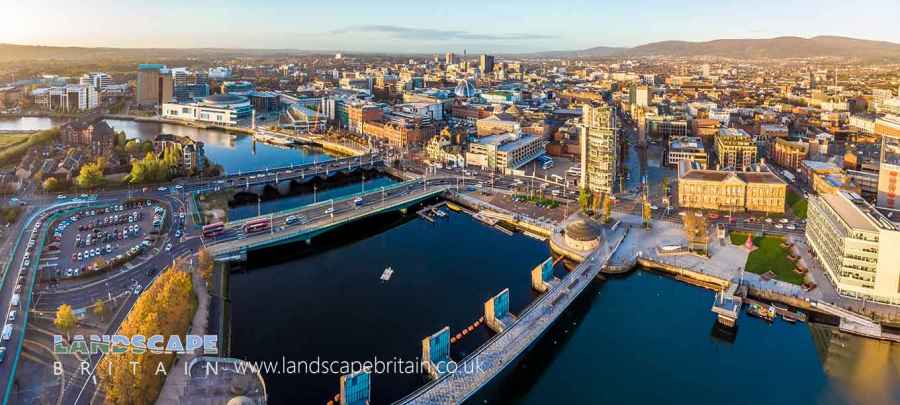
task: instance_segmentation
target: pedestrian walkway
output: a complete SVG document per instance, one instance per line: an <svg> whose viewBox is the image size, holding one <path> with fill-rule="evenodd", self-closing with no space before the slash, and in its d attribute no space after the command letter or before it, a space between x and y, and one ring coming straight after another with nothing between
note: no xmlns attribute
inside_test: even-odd
<svg viewBox="0 0 900 405"><path fill-rule="evenodd" d="M203 355L202 353L197 354L193 353L191 354L179 354L167 377L163 387L157 399L156 404L163 405L180 403L180 398L184 393L190 378L184 371L187 365L196 358ZM210 298L206 284L194 265L194 258L190 262L192 266L191 271L194 292L198 299L198 304L192 322L190 331L185 332L189 334L205 334L207 330L209 320L208 318L209 312Z"/></svg>

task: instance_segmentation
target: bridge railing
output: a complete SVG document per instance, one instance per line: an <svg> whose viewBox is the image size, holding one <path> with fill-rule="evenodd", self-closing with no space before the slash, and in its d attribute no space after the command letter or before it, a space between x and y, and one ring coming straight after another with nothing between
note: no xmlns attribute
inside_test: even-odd
<svg viewBox="0 0 900 405"><path fill-rule="evenodd" d="M220 178L237 177L277 171L290 170L297 170L320 165L331 165L337 163L345 163L352 160L359 159L362 165L370 161L375 162L381 162L383 159L379 157L372 158L373 155L364 155L362 156L356 156L325 160L322 161L293 165L280 166L262 169L246 171L240 171L228 173L224 173Z"/></svg>
<svg viewBox="0 0 900 405"><path fill-rule="evenodd" d="M258 241L254 241L246 239L233 239L219 240L214 244L210 245L213 251L215 256L220 256L235 253L239 251L253 249L259 246L269 245L275 241L292 238L304 233L321 228L324 225L317 222L298 226L297 231L280 233L275 236ZM352 222L358 218L367 216L373 212L383 209L383 206L371 205L358 210L352 211L350 216L344 217L336 220L328 222L327 226L338 226L348 222ZM430 195L445 192L448 186L435 186L425 193L409 195L398 204L402 204L408 200L414 200L421 199L423 195ZM226 243L236 242L234 241L243 241L239 245L226 248L220 247ZM314 204L319 205L330 204L330 200L326 200L326 202Z"/></svg>
<svg viewBox="0 0 900 405"><path fill-rule="evenodd" d="M338 203L354 199L361 196L377 194L383 192L391 191L397 189L420 183L420 180L411 180L386 186L379 187L375 189L364 192L359 192L304 205L297 207L285 209L258 216L251 217L229 222L226 226L230 228L238 227L249 221L265 217L277 217L284 216L303 211L316 207L323 207L332 203Z"/></svg>

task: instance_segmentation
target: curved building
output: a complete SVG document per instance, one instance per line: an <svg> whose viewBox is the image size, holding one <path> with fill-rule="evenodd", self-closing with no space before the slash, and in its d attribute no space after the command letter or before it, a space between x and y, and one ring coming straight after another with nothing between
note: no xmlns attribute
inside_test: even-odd
<svg viewBox="0 0 900 405"><path fill-rule="evenodd" d="M253 108L248 97L234 94L217 94L206 97L195 103L167 103L163 105L162 118L210 123L225 126L236 126L248 124L253 115Z"/></svg>

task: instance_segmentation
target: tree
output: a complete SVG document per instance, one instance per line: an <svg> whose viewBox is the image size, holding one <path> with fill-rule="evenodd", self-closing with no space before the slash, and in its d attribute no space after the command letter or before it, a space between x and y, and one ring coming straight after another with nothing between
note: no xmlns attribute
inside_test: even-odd
<svg viewBox="0 0 900 405"><path fill-rule="evenodd" d="M196 305L190 273L178 270L184 263L178 263L163 272L158 278L137 300L120 327L119 333L127 336L136 335L150 336L155 335L183 335L188 331ZM155 402L163 385L166 375L157 371L160 364L168 370L176 358L173 353L154 353L150 351L139 353L129 350L124 353L113 356L103 356L100 364L96 369L100 383L106 395L106 404L151 404Z"/></svg>
<svg viewBox="0 0 900 405"><path fill-rule="evenodd" d="M579 205L583 211L587 212L587 211L591 204L591 195L587 188L582 188L579 193L578 202L579 200Z"/></svg>
<svg viewBox="0 0 900 405"><path fill-rule="evenodd" d="M131 140L126 143L124 148L125 152L131 155L135 155L139 153L140 153L142 148L140 143L139 142L134 140Z"/></svg>
<svg viewBox="0 0 900 405"><path fill-rule="evenodd" d="M213 259L209 252L204 248L199 250L197 257L197 267L199 271L202 278L208 283L211 281L215 264Z"/></svg>
<svg viewBox="0 0 900 405"><path fill-rule="evenodd" d="M103 157L98 157L95 162L83 164L79 174L76 178L76 185L82 188L96 188L103 184L105 180L103 174L106 164L106 159Z"/></svg>
<svg viewBox="0 0 900 405"><path fill-rule="evenodd" d="M104 317L106 313L106 306L102 299L98 298L95 302L93 306L93 312L96 316L102 320Z"/></svg>
<svg viewBox="0 0 900 405"><path fill-rule="evenodd" d="M58 307L55 319L53 323L59 330L65 333L67 339L70 339L70 333L77 323L71 306L67 304L63 304Z"/></svg>
<svg viewBox="0 0 900 405"><path fill-rule="evenodd" d="M642 215L643 223L644 227L649 229L651 226L651 220L652 216L651 205L648 201L642 201Z"/></svg>
<svg viewBox="0 0 900 405"><path fill-rule="evenodd" d="M58 180L54 177L48 177L42 184L42 188L46 191L50 191L50 192L59 190L60 186L60 184Z"/></svg>
<svg viewBox="0 0 900 405"><path fill-rule="evenodd" d="M609 223L611 216L612 202L612 198L607 194L605 194L602 206L602 219L603 223Z"/></svg>

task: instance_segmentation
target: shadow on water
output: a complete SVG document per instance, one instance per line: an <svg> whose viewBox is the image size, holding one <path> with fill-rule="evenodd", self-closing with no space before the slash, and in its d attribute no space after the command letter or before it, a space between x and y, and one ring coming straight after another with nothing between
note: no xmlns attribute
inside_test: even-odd
<svg viewBox="0 0 900 405"><path fill-rule="evenodd" d="M569 306L541 337L537 339L527 351L516 360L513 367L508 367L491 383L478 392L465 403L471 404L488 402L497 403L511 403L526 397L527 391L522 387L531 387L539 380L547 370L546 366L554 361L562 350L570 341L579 327L600 293L601 288L606 282L596 278Z"/></svg>
<svg viewBox="0 0 900 405"><path fill-rule="evenodd" d="M339 227L323 234L313 237L310 242L300 241L248 253L248 259L245 265L232 267L237 270L251 270L289 262L323 253L336 248L353 244L374 236L418 218L415 212L419 207L436 202L436 198L414 205L408 209L407 214L403 214L398 210L391 211L362 219Z"/></svg>
<svg viewBox="0 0 900 405"><path fill-rule="evenodd" d="M256 204L259 198L264 202L276 200L281 198L307 194L312 194L314 189L323 194L330 190L353 184L357 184L362 180L370 181L390 177L376 170L363 170L350 173L339 173L332 176L327 179L318 178L314 178L303 183L291 181L289 189L287 193L283 193L276 187L270 184L263 186L261 193L243 190L238 187L237 190L228 202L229 207L232 208L249 204Z"/></svg>

